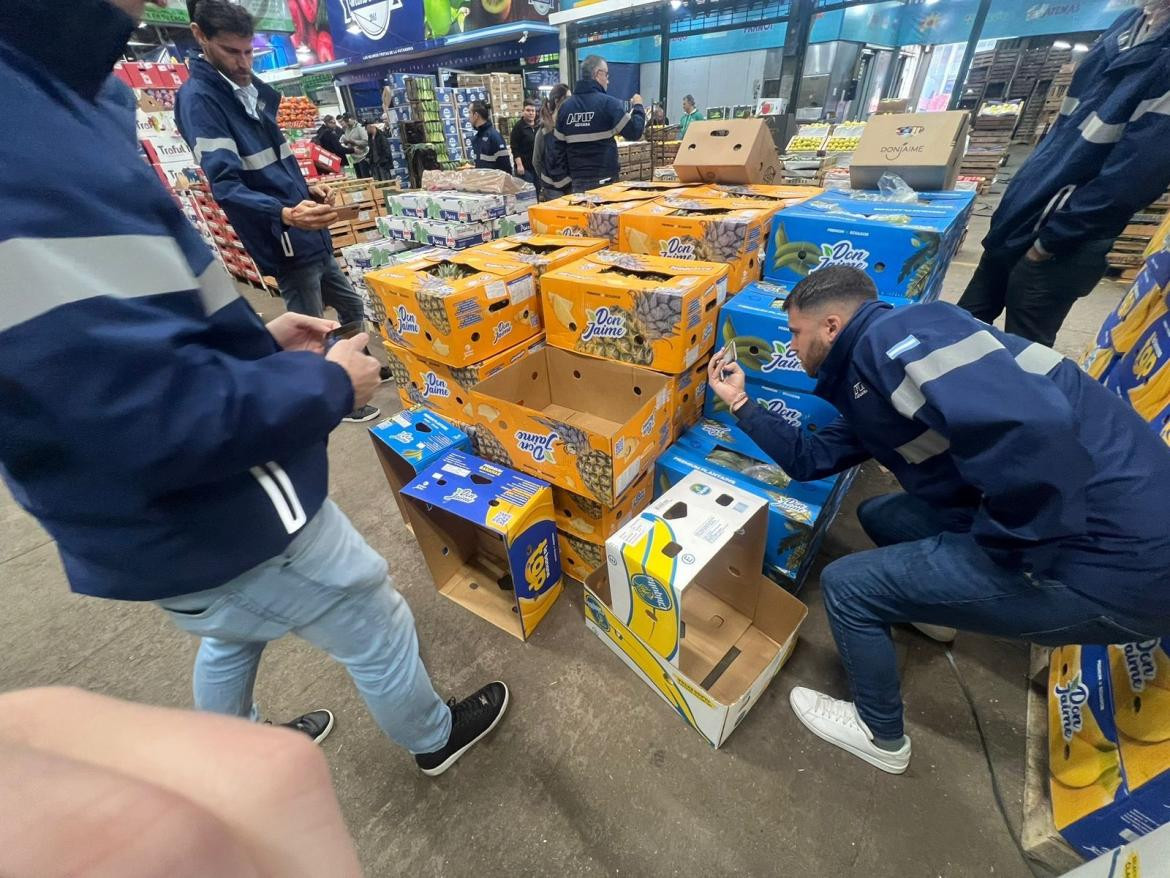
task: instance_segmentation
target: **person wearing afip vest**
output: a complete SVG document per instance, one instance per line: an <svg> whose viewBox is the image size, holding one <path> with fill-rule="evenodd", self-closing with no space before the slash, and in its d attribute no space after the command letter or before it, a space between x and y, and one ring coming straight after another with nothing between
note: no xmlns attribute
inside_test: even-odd
<svg viewBox="0 0 1170 878"><path fill-rule="evenodd" d="M574 194L616 181L620 171L615 136L620 135L627 140L638 140L642 136L646 120L641 96L637 93L630 99L631 109L626 110L623 102L607 93L609 75L607 62L598 55L589 55L582 64L582 77L577 83L573 94L561 106L557 113L555 137L565 145L565 156Z"/></svg>

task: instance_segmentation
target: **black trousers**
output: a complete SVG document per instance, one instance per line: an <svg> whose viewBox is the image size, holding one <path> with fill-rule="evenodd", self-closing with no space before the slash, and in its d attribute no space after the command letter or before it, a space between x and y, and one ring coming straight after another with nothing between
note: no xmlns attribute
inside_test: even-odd
<svg viewBox="0 0 1170 878"><path fill-rule="evenodd" d="M1103 276L1107 268L1106 255L1113 245L1113 239L1099 239L1085 242L1069 253L1041 262L1032 262L1024 257L984 251L978 266L958 304L980 320L991 323L1006 310L1005 327L1008 332L1051 347L1060 328L1076 300L1090 293Z"/></svg>

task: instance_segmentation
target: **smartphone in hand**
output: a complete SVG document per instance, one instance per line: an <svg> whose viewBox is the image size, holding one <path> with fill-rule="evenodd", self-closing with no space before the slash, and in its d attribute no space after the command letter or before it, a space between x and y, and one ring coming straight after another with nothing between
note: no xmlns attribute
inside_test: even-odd
<svg viewBox="0 0 1170 878"><path fill-rule="evenodd" d="M364 320L358 320L341 326L336 329L330 331L326 334L324 344L326 352L330 349L340 340L353 337L362 332L368 331Z"/></svg>
<svg viewBox="0 0 1170 878"><path fill-rule="evenodd" d="M720 379L725 381L727 374L726 365L737 361L736 347L733 342L727 342L721 352L723 359L723 366L720 371Z"/></svg>

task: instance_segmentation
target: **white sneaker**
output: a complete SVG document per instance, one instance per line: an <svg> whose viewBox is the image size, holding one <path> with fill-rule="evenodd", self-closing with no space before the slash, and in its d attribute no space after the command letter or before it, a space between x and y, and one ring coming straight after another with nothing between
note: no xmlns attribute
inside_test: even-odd
<svg viewBox="0 0 1170 878"><path fill-rule="evenodd" d="M929 638L941 643L950 643L954 641L957 635L957 629L951 627L922 623L911 623L912 627Z"/></svg>
<svg viewBox="0 0 1170 878"><path fill-rule="evenodd" d="M794 687L790 693L790 703L798 719L817 736L855 755L884 771L894 774L901 774L908 768L911 752L911 743L908 735L901 749L894 751L883 750L872 743L873 735L858 715L852 702L836 699L805 687Z"/></svg>

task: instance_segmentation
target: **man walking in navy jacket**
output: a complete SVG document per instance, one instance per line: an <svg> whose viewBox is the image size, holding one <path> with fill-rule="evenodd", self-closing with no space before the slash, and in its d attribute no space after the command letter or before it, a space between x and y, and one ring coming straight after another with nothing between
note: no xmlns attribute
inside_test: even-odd
<svg viewBox="0 0 1170 878"><path fill-rule="evenodd" d="M134 146L133 118L110 84L111 70L141 18L143 0L73 0L57 39L44 39L42 0L7 0L0 4L0 114L33 122L41 137L0 140L0 167L22 169L0 179L0 473L16 499L55 539L72 590L98 598L156 602L180 628L202 637L194 672L195 704L203 710L256 718L252 687L267 642L295 633L344 665L383 732L412 753L424 774L440 774L497 723L507 706L507 688L497 681L450 707L439 698L421 660L411 611L390 580L386 561L370 548L328 496L327 438L346 412L368 401L378 382L378 362L362 353L366 335L340 341L324 354L323 341L334 322L289 312L264 326ZM297 720L296 727L320 741L334 723L329 711L316 711ZM257 166L268 160L254 148L240 157L221 143L207 148ZM268 197L274 225L282 209L276 197Z"/></svg>
<svg viewBox="0 0 1170 878"><path fill-rule="evenodd" d="M789 697L797 717L815 734L890 773L904 772L910 759L890 624L925 623L1032 641L1044 645L1125 643L1170 635L1170 529L1166 527L1165 498L1170 495L1170 452L1149 425L1123 401L1049 347L998 331L945 302L896 309L878 300L872 279L857 269L839 266L820 269L796 285L784 304L792 334L791 347L807 373L817 378L815 393L833 404L842 415L814 435L803 432L748 398L742 370L718 353L708 367L711 390L729 405L742 428L795 480L821 479L872 458L892 472L906 492L871 498L858 507L858 520L879 548L835 560L820 577L826 612L853 691L853 703L796 686Z"/></svg>
<svg viewBox="0 0 1170 878"><path fill-rule="evenodd" d="M334 307L343 325L364 319L364 304L334 259L329 225L338 219L324 188L308 185L275 118L281 95L251 73L253 20L247 9L226 0L188 0L193 32L202 50L202 57L189 59L190 79L178 92L174 109L178 126L206 175L216 201L223 207L246 248L265 274L274 276L288 310L320 318L326 305ZM367 404L346 415L346 421L371 421L380 411Z"/></svg>

